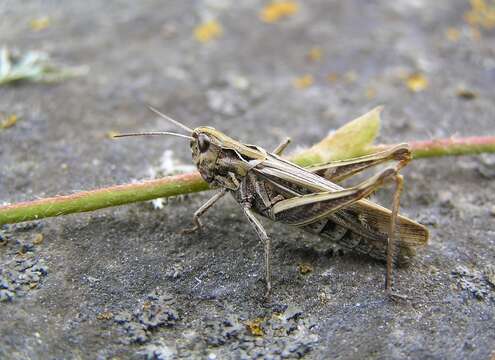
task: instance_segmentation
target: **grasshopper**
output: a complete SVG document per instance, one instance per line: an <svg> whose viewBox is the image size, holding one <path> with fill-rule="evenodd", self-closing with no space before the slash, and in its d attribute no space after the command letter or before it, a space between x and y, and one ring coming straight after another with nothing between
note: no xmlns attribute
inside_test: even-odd
<svg viewBox="0 0 495 360"><path fill-rule="evenodd" d="M218 192L195 212L193 218L193 227L183 231L189 233L202 228L201 216L226 194L230 193L238 203L264 245L264 258L266 289L266 296L270 295L272 288L271 251L271 239L256 215L296 227L334 242L344 248L386 262L385 287L386 293L392 297L396 297L392 290L392 269L394 264L407 262L416 252L416 248L426 244L429 236L427 228L412 220L399 214L400 195L403 187L403 177L398 172L411 161L411 153L406 143L370 155L303 168L281 157L290 140L285 140L270 153L258 145L244 144L211 127L198 127L193 130L151 107L153 112L187 131L188 135L169 132L155 132L122 134L115 137L146 135L172 135L189 139L193 160L203 178ZM388 182L396 183L391 210L365 199ZM355 186L347 188L341 187L338 183L364 170L386 162L395 163Z"/></svg>

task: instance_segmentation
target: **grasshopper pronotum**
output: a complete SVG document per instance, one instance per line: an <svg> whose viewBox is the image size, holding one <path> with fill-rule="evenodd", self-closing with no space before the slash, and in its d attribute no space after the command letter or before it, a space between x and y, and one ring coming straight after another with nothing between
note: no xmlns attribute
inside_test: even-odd
<svg viewBox="0 0 495 360"><path fill-rule="evenodd" d="M400 144L381 152L352 159L303 168L281 157L282 153L289 143L289 139L282 143L271 153L258 146L240 143L212 127L198 127L193 130L150 107L152 111L187 131L188 135L164 132L135 133L116 135L116 137L147 135L172 135L190 139L193 160L204 180L219 191L193 214L194 227L184 232L196 231L202 226L200 218L213 204L227 193L232 194L264 244L266 295L270 294L272 286L271 277L271 240L255 214L300 228L328 239L347 249L381 260L386 260L385 286L387 294L392 295L392 267L394 263L406 262L414 254L417 247L427 244L429 230L416 222L398 214L403 179L399 172L412 158L407 144ZM396 163L350 189L335 184L370 167L392 160ZM385 183L394 181L396 185L391 210L365 199ZM396 238L400 240L396 249Z"/></svg>

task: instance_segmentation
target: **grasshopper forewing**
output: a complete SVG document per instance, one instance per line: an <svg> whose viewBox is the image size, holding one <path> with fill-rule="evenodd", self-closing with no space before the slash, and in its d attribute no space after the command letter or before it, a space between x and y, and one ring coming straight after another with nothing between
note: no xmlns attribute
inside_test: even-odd
<svg viewBox="0 0 495 360"><path fill-rule="evenodd" d="M398 214L400 196L403 180L399 172L412 158L407 144L401 144L381 152L362 157L304 168L284 159L280 155L290 141L283 142L271 153L258 146L241 143L210 127L199 127L193 130L180 125L192 133L185 136L190 139L193 160L202 176L211 186L219 188L218 192L195 213L193 219L194 227L185 232L197 230L201 227L200 217L223 195L230 193L239 204L264 245L265 277L268 296L271 290L271 241L257 215L293 226L330 240L347 249L381 260L385 260L387 264L385 287L388 294L392 294L391 276L393 263L407 262L415 253L416 248L425 245L428 239L428 229L412 220ZM366 199L369 195L388 182L396 183L392 211ZM391 161L396 163L357 185L347 188L340 186L338 182L371 167ZM143 133L143 135L155 135L160 133ZM161 115L157 110L151 109Z"/></svg>

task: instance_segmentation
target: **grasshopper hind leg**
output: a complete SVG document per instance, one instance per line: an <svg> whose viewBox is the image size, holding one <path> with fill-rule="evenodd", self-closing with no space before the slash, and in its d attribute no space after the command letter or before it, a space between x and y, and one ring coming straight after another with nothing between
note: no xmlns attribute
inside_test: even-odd
<svg viewBox="0 0 495 360"><path fill-rule="evenodd" d="M383 151L368 155L350 159L330 162L326 164L317 165L308 167L307 170L312 172L329 180L338 183L359 173L365 170L389 161L397 161L404 166L409 162L411 156L409 148L407 144L399 144L391 148Z"/></svg>
<svg viewBox="0 0 495 360"><path fill-rule="evenodd" d="M400 203L400 197L403 187L403 176L397 173L394 178L395 182L395 190L393 198L392 208L392 212L389 231L389 235L387 243L387 252L386 267L385 286L386 292L389 297L394 300L405 299L406 297L397 293L393 292L392 285L393 257L395 253L396 232L397 220L399 211Z"/></svg>

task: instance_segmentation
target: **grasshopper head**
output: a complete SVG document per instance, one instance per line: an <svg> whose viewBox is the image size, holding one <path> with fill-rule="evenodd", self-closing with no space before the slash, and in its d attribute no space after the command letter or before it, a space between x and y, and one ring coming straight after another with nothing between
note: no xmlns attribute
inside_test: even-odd
<svg viewBox="0 0 495 360"><path fill-rule="evenodd" d="M170 135L179 137L189 139L193 160L204 180L213 185L225 187L234 190L238 188L240 178L246 175L247 171L253 166L250 160L255 160L262 161L266 159L266 152L260 148L250 145L243 144L229 137L223 133L211 127L199 127L194 130L162 113L149 105L149 109L166 120L187 131L191 135L186 135L170 132L157 131L153 132L131 133L115 135L116 138L132 136L155 135Z"/></svg>
<svg viewBox="0 0 495 360"><path fill-rule="evenodd" d="M192 135L192 139L190 143L193 161L197 167L205 181L210 183L214 181L215 173L215 164L220 155L222 150L221 141L215 133L221 133L212 128L206 127L200 127L193 130Z"/></svg>
<svg viewBox="0 0 495 360"><path fill-rule="evenodd" d="M249 167L249 161L265 159L265 154L259 151L257 147L249 146L233 139L221 132L211 127L198 127L192 131L192 139L190 143L193 160L202 176L206 181L214 185L226 187L232 189L237 189L238 184L232 178L232 174L239 181L246 174Z"/></svg>

